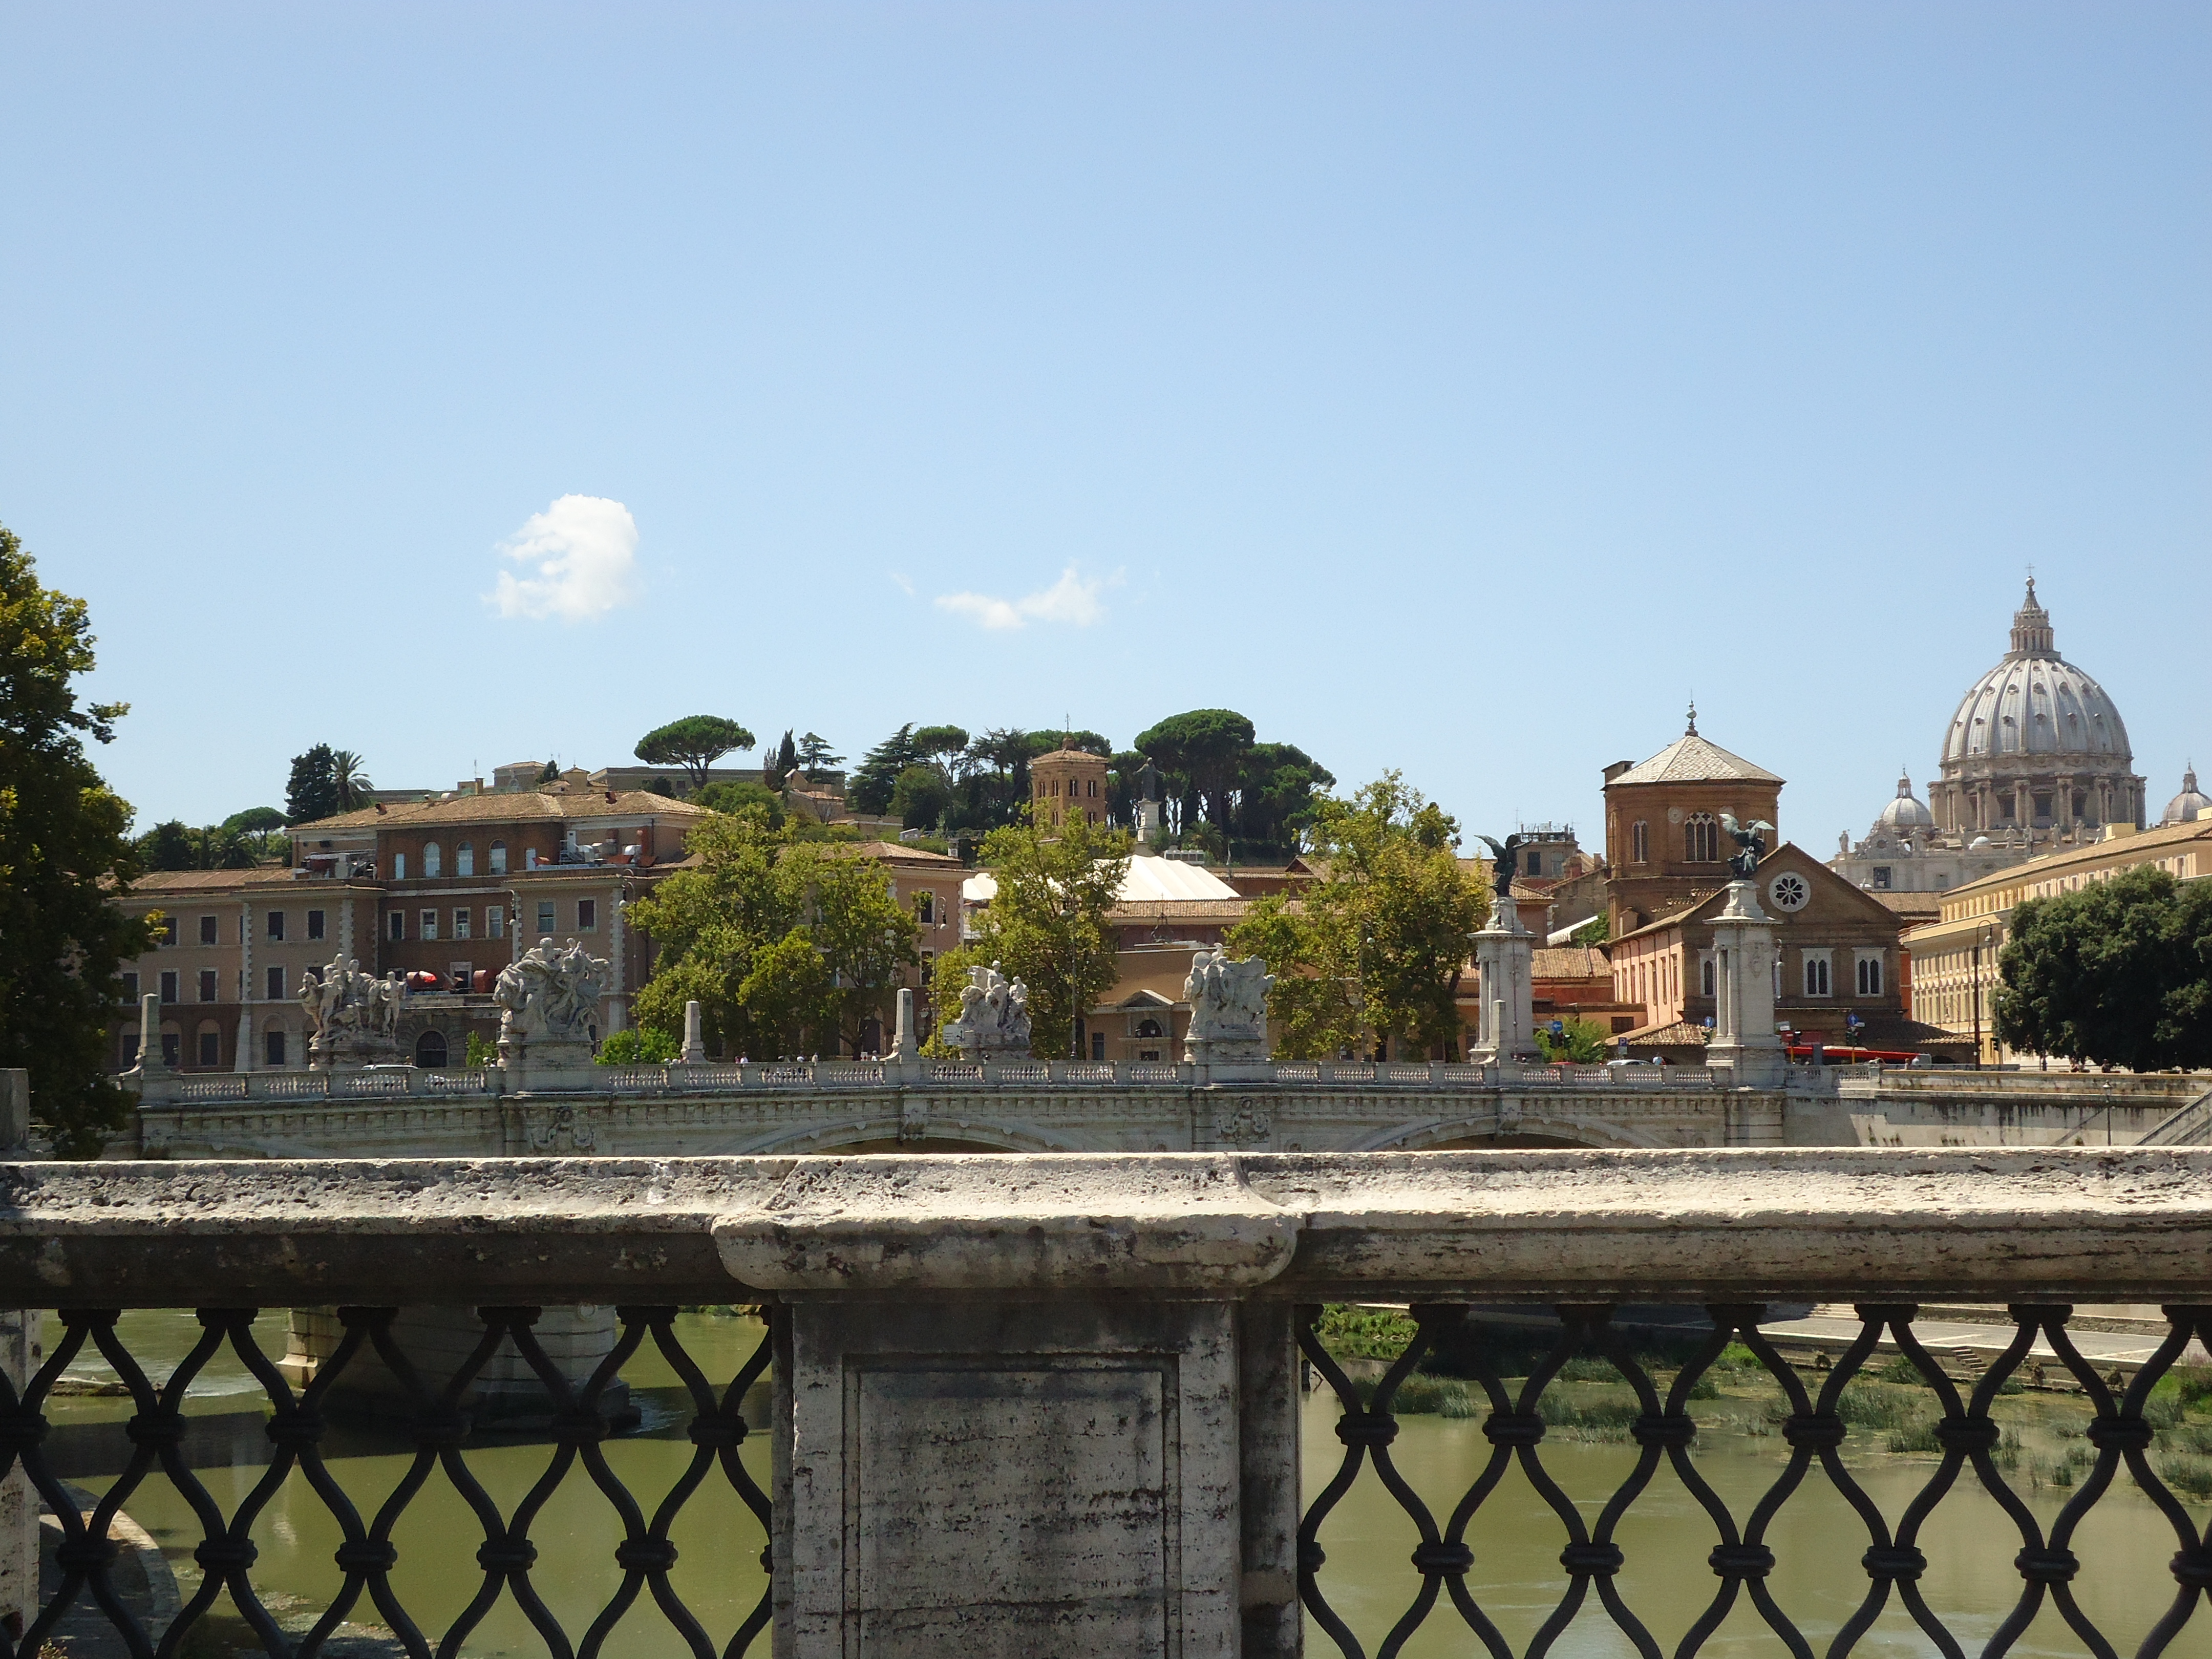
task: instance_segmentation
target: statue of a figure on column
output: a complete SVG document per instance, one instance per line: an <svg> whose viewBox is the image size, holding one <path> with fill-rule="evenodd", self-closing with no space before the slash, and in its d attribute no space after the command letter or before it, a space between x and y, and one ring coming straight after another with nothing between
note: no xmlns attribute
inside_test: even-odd
<svg viewBox="0 0 2212 1659"><path fill-rule="evenodd" d="M1730 814L1723 811L1717 816L1722 827L1735 843L1739 851L1728 860L1730 871L1738 879L1750 879L1756 876L1758 866L1768 848L1764 833L1772 833L1776 827L1765 820L1755 821L1748 826L1743 826Z"/></svg>

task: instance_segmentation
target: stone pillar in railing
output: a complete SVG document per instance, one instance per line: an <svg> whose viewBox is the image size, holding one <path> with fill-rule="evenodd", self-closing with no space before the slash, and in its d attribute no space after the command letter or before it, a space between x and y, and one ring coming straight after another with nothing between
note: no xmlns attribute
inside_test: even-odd
<svg viewBox="0 0 2212 1659"><path fill-rule="evenodd" d="M683 1043L678 1063L685 1066L700 1066L707 1063L707 1054L703 1042L701 1004L696 999L686 1001Z"/></svg>
<svg viewBox="0 0 2212 1659"><path fill-rule="evenodd" d="M161 1005L158 994L149 993L142 996L137 1069L144 1075L167 1071L161 1042Z"/></svg>
<svg viewBox="0 0 2212 1659"><path fill-rule="evenodd" d="M1272 1058L1267 1018L1267 996L1275 981L1260 959L1231 960L1225 950L1195 952L1182 991L1192 1012L1184 1045L1184 1061L1196 1067L1200 1082L1255 1080L1264 1077Z"/></svg>
<svg viewBox="0 0 2212 1659"><path fill-rule="evenodd" d="M0 1482L0 1628L20 1633L35 1621L40 1607L40 1499L19 1460ZM37 1310L0 1309L0 1368L19 1395L44 1357L41 1342L42 1316Z"/></svg>
<svg viewBox="0 0 2212 1659"><path fill-rule="evenodd" d="M1492 1065L1528 1055L1535 1049L1531 980L1534 939L1519 920L1517 908L1508 892L1495 895L1489 924L1471 936L1480 978L1480 1011L1478 1038L1468 1054L1471 1061Z"/></svg>
<svg viewBox="0 0 2212 1659"><path fill-rule="evenodd" d="M1714 1033L1706 1050L1709 1064L1730 1066L1737 1086L1767 1087L1780 1084L1786 1073L1786 1057L1776 1028L1774 972L1780 923L1765 914L1758 902L1754 882L1740 878L1729 884L1724 903L1712 922L1716 1000Z"/></svg>
<svg viewBox="0 0 2212 1659"><path fill-rule="evenodd" d="M1033 1655L1231 1655L1285 1659L1297 1649L1297 1405L1291 1304L1244 1299L1291 1263L1298 1218L1251 1193L1224 1158L1131 1170L1110 1159L1061 1165L1034 1183L994 1159L960 1160L948 1171L903 1157L820 1160L806 1183L716 1220L719 1255L736 1279L777 1296L775 1595L779 1659L842 1659L853 1652L1025 1659Z"/></svg>

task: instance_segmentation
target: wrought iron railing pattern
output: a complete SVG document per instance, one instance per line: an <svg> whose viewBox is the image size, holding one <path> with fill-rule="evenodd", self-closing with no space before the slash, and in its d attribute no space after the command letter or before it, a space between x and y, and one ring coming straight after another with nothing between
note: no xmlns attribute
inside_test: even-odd
<svg viewBox="0 0 2212 1659"><path fill-rule="evenodd" d="M1978 1651L1986 1659L2010 1653L2047 1601L2095 1659L2119 1659L2114 1642L2087 1617L2070 1588L2081 1565L2070 1545L2124 1468L2173 1528L2172 1600L2134 1652L2141 1659L2184 1652L2175 1642L2212 1589L2212 1539L2152 1468L2145 1403L2197 1336L2212 1346L2212 1306L2168 1307L2169 1334L2122 1389L2114 1389L2067 1336L2068 1306L2014 1306L2013 1338L1966 1395L1913 1333L1913 1305L1859 1305L1862 1328L1814 1394L1761 1328L1765 1307L1713 1306L1711 1333L1663 1394L1601 1307L1561 1307L1559 1340L1514 1392L1486 1360L1473 1365L1490 1412L1482 1429L1492 1449L1483 1469L1442 1522L1391 1461L1399 1424L1391 1406L1445 1327L1468 1311L1455 1304L1414 1306L1418 1333L1365 1397L1315 1333L1316 1308L1300 1317L1299 1346L1344 1408L1336 1432L1345 1449L1340 1464L1306 1510L1299 1533L1299 1597L1340 1655L1366 1659L1366 1650L1325 1594L1321 1528L1368 1466L1419 1534L1411 1562L1420 1583L1374 1656L1392 1659L1443 1602L1493 1659L1516 1659L1481 1596L1482 1573L1468 1529L1515 1462L1562 1527L1566 1589L1519 1659L1544 1659L1594 1592L1608 1618L1643 1659L1662 1659L1662 1650L1616 1582L1626 1559L1616 1535L1664 1458L1710 1519L1717 1539L1707 1560L1720 1585L1674 1650L1674 1659L1695 1659L1743 1595L1794 1659L1814 1659L1814 1647L1768 1589L1778 1557L1767 1540L1778 1517L1817 1462L1866 1528L1867 1547L1858 1560L1870 1582L1862 1602L1826 1646L1827 1659L1847 1659L1895 1595L1936 1652L1964 1659L1968 1648L1931 1608L1917 1583L1929 1566L1919 1534L1936 1505L1968 1470L2020 1531L2018 1600ZM1848 1432L1838 1403L1887 1332L1944 1411L1933 1432L1942 1458L1893 1528L1840 1455ZM1989 1407L2042 1337L2094 1408L2086 1434L2097 1458L2047 1530L2004 1477L1996 1456L2002 1432ZM1786 1397L1789 1462L1748 1515L1739 1520L1700 1474L1691 1455L1698 1428L1686 1409L1693 1390L1733 1341L1745 1345ZM1633 1390L1641 1412L1631 1427L1638 1461L1591 1522L1542 1464L1543 1395L1570 1361L1588 1353L1610 1362Z"/></svg>
<svg viewBox="0 0 2212 1659"><path fill-rule="evenodd" d="M735 1659L753 1650L771 1615L768 1590L733 1632L718 1641L684 1603L670 1579L678 1553L670 1534L678 1515L717 1468L761 1526L763 1569L769 1565L769 1501L738 1455L750 1431L739 1404L770 1364L766 1337L726 1383L711 1382L675 1335L675 1307L618 1308L619 1340L580 1388L563 1374L532 1333L538 1309L484 1307L482 1340L447 1379L426 1379L392 1337L393 1308L341 1308L344 1337L305 1389L296 1393L252 1338L253 1309L201 1309L202 1336L158 1385L117 1335L117 1310L72 1310L59 1315L64 1334L20 1393L0 1374L0 1476L20 1462L64 1534L55 1554L62 1579L14 1648L20 1659L34 1659L58 1623L88 1593L134 1659L169 1659L224 1591L270 1656L313 1659L366 1595L410 1659L456 1655L503 1595L510 1595L554 1656L574 1659L623 1651L616 1630L646 1592L696 1659ZM323 1460L329 1394L368 1350L381 1359L410 1399L414 1460L396 1487L366 1519ZM296 1466L343 1536L334 1559L343 1584L303 1638L288 1637L254 1588L254 1522ZM649 1515L610 1466L602 1446L613 1427L602 1397L648 1340L676 1373L690 1401L693 1456ZM508 1340L547 1390L553 1452L543 1473L512 1511L504 1515L468 1463L472 1424L462 1404L479 1374ZM88 1346L115 1370L134 1402L129 1462L87 1519L41 1449L49 1428L45 1409L54 1384ZM204 1534L193 1554L204 1577L167 1629L146 1630L118 1590L110 1571L120 1552L111 1525L157 1466L189 1504ZM395 1527L439 1469L467 1503L483 1534L475 1558L483 1580L465 1608L438 1635L422 1630L394 1589ZM274 1453L266 1472L228 1516L182 1455L188 1423L181 1405L193 1382L227 1347L262 1387L272 1409L265 1429ZM531 1527L578 1467L619 1516L623 1534L611 1561L612 1591L581 1633L564 1630L531 1579L538 1556Z"/></svg>

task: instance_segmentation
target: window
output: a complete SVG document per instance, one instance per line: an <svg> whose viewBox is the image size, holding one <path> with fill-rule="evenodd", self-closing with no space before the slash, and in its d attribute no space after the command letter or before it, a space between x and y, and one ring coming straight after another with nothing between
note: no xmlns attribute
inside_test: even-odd
<svg viewBox="0 0 2212 1659"><path fill-rule="evenodd" d="M580 932L589 933L596 930L597 915L597 904L595 899L580 899L577 902L577 925Z"/></svg>
<svg viewBox="0 0 2212 1659"><path fill-rule="evenodd" d="M434 909L424 909L420 912L418 938L427 940L435 940L439 936L439 913Z"/></svg>
<svg viewBox="0 0 2212 1659"><path fill-rule="evenodd" d="M134 1031L123 1033L120 1042L120 1062L118 1070L126 1072L133 1069L137 1063L138 1055L138 1035Z"/></svg>
<svg viewBox="0 0 2212 1659"><path fill-rule="evenodd" d="M1713 954L1710 950L1699 952L1699 968L1702 994L1706 997L1715 997L1717 994L1716 964Z"/></svg>
<svg viewBox="0 0 2212 1659"><path fill-rule="evenodd" d="M1892 885L1893 871L1891 866L1875 866L1871 872L1871 886L1874 890L1889 890Z"/></svg>
<svg viewBox="0 0 2212 1659"><path fill-rule="evenodd" d="M503 841L495 840L489 845L489 852L490 873L499 875L506 873L507 866L506 845Z"/></svg>
<svg viewBox="0 0 2212 1659"><path fill-rule="evenodd" d="M457 845L455 863L457 877L469 877L474 875L474 861L472 842L464 842Z"/></svg>
<svg viewBox="0 0 2212 1659"><path fill-rule="evenodd" d="M175 1004L179 1000L179 974L174 970L165 970L161 974L159 989L160 1000L162 1004Z"/></svg>
<svg viewBox="0 0 2212 1659"><path fill-rule="evenodd" d="M1645 821L1636 821L1631 826L1631 859L1632 862L1642 864L1649 861L1649 826Z"/></svg>
<svg viewBox="0 0 2212 1659"><path fill-rule="evenodd" d="M325 913L319 909L310 909L306 915L307 939L310 940L320 940L325 938Z"/></svg>
<svg viewBox="0 0 2212 1659"><path fill-rule="evenodd" d="M537 907L538 932L540 938L550 938L556 931L556 907L552 901L541 901Z"/></svg>
<svg viewBox="0 0 2212 1659"><path fill-rule="evenodd" d="M265 971L265 998L272 1001L283 1000L285 995L285 976L283 969L280 966L269 966Z"/></svg>
<svg viewBox="0 0 2212 1659"><path fill-rule="evenodd" d="M141 996L139 975L136 971L126 971L122 975L124 1000L136 1005Z"/></svg>
<svg viewBox="0 0 2212 1659"><path fill-rule="evenodd" d="M501 906L493 905L485 908L486 936L494 939L499 939L504 936L505 912Z"/></svg>
<svg viewBox="0 0 2212 1659"><path fill-rule="evenodd" d="M1684 823L1685 860L1691 862L1716 862L1719 860L1717 822L1711 813L1699 812L1691 816Z"/></svg>
<svg viewBox="0 0 2212 1659"><path fill-rule="evenodd" d="M287 1063L287 1036L283 1030L272 1030L266 1033L264 1038L264 1063L270 1067L283 1067Z"/></svg>
<svg viewBox="0 0 2212 1659"><path fill-rule="evenodd" d="M916 896L915 902L917 921L922 925L927 926L935 924L935 898L933 892L924 891Z"/></svg>
<svg viewBox="0 0 2212 1659"><path fill-rule="evenodd" d="M1527 857L1526 874L1532 877L1540 877L1542 873L1542 855L1540 849L1529 849Z"/></svg>
<svg viewBox="0 0 2212 1659"><path fill-rule="evenodd" d="M422 851L423 874L426 878L438 878L441 872L441 852L439 844L434 842L425 843Z"/></svg>
<svg viewBox="0 0 2212 1659"><path fill-rule="evenodd" d="M404 912L396 909L387 913L387 939L394 942L404 941L405 935Z"/></svg>
<svg viewBox="0 0 2212 1659"><path fill-rule="evenodd" d="M163 1065L175 1069L181 1062L181 1033L165 1032L161 1035L161 1042Z"/></svg>
<svg viewBox="0 0 2212 1659"><path fill-rule="evenodd" d="M537 849L533 848L524 848L525 867L528 870L535 870L538 864L538 854Z"/></svg>
<svg viewBox="0 0 2212 1659"><path fill-rule="evenodd" d="M1862 997L1878 997L1883 994L1883 959L1881 952L1877 951L1859 951L1856 963L1856 994Z"/></svg>
<svg viewBox="0 0 2212 1659"><path fill-rule="evenodd" d="M165 946L175 946L179 941L179 923L175 917L165 917L162 922L160 943Z"/></svg>
<svg viewBox="0 0 2212 1659"><path fill-rule="evenodd" d="M1825 998L1832 995L1830 954L1825 951L1802 951L1804 994L1808 997Z"/></svg>
<svg viewBox="0 0 2212 1659"><path fill-rule="evenodd" d="M393 878L398 880L405 880L407 876L407 865L406 855L403 851L393 855Z"/></svg>
<svg viewBox="0 0 2212 1659"><path fill-rule="evenodd" d="M286 939L286 920L284 911L272 909L266 914L266 936L270 941L281 942Z"/></svg>
<svg viewBox="0 0 2212 1659"><path fill-rule="evenodd" d="M1139 1040L1155 1040L1160 1038L1164 1033L1158 1021L1148 1018L1139 1022L1136 1034Z"/></svg>
<svg viewBox="0 0 2212 1659"><path fill-rule="evenodd" d="M447 1045L443 1034L434 1030L425 1030L418 1037L416 1047L415 1064L419 1067L434 1068L445 1066L447 1058Z"/></svg>
<svg viewBox="0 0 2212 1659"><path fill-rule="evenodd" d="M1093 1032L1091 1036L1091 1058L1094 1063L1103 1063L1106 1059L1106 1035L1103 1032Z"/></svg>
<svg viewBox="0 0 2212 1659"><path fill-rule="evenodd" d="M199 931L199 943L204 945L213 945L218 944L217 917L211 915L204 915L198 919Z"/></svg>
<svg viewBox="0 0 2212 1659"><path fill-rule="evenodd" d="M198 1034L198 1063L204 1068L220 1066L220 1033L215 1030L204 1030Z"/></svg>
<svg viewBox="0 0 2212 1659"><path fill-rule="evenodd" d="M456 939L468 939L471 936L471 911L465 908L458 908L453 910L452 917L452 937Z"/></svg>

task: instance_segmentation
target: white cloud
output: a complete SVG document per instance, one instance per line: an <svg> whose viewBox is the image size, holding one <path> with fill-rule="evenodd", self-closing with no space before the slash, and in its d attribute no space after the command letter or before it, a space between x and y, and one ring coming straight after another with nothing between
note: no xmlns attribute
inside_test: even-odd
<svg viewBox="0 0 2212 1659"><path fill-rule="evenodd" d="M939 608L970 617L984 629L1000 630L1021 629L1031 621L1066 623L1084 628L1103 619L1107 613L1099 596L1106 587L1121 583L1121 572L1108 579L1082 579L1074 566L1069 566L1053 586L1013 600L968 592L941 595L933 601Z"/></svg>
<svg viewBox="0 0 2212 1659"><path fill-rule="evenodd" d="M576 622L593 619L635 598L635 558L638 533L632 514L623 503L605 498L568 494L527 520L517 532L497 549L501 556L526 568L523 575L501 569L488 600L501 616Z"/></svg>

